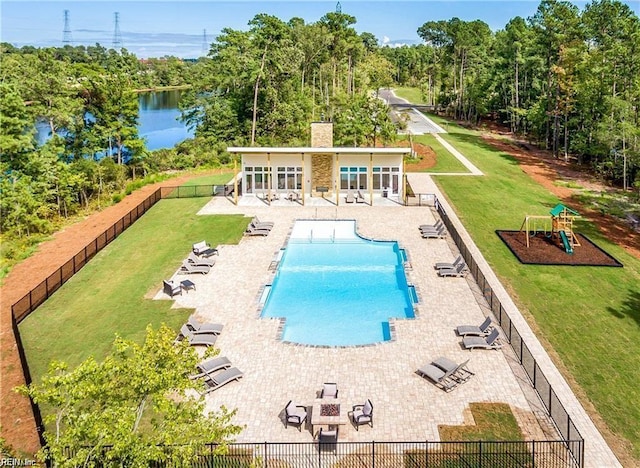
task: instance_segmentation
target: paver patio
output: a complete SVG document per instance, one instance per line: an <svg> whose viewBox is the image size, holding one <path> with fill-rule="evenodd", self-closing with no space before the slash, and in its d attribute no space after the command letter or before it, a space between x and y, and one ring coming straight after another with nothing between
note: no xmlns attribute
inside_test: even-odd
<svg viewBox="0 0 640 468"><path fill-rule="evenodd" d="M307 442L313 440L309 423L301 431L284 425L284 406L291 399L310 408L324 381L338 382L341 400L349 406L371 399L374 405L374 427L362 426L358 432L350 423L340 429L340 441L400 441L439 440L438 424L469 424L469 402L506 402L513 408L527 439L558 438L552 434L544 434L536 420L503 351L464 351L453 329L458 325L479 323L485 318L466 280L462 278L439 278L432 265L437 261L452 261L455 257L446 240L422 239L417 225L436 221L428 207L406 207L384 200L373 205L315 206L312 202L305 205L266 206L260 201L246 197L237 207L225 198L214 198L200 211L200 215L242 213L276 223L267 237L246 237L237 245L222 245L214 267L208 275L188 275L198 289L176 297L176 306L195 308L199 318L226 325L216 344L245 377L206 396L207 407L213 410L222 405L239 410L233 421L245 427L237 442ZM420 301L416 319L395 320L395 341L370 346L343 348L325 348L283 344L277 337L279 320L259 318L259 297L262 286L272 283L274 272L267 269L285 243L295 219L356 219L359 235L382 240L397 240L407 252L413 269L408 272L408 281L416 286ZM477 375L451 393L446 393L415 373L416 368L440 356L446 356L458 363L470 358L469 368Z"/></svg>

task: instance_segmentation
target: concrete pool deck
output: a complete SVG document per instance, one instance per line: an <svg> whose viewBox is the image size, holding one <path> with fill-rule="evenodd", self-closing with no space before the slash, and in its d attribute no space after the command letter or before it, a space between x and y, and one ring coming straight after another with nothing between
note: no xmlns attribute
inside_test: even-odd
<svg viewBox="0 0 640 468"><path fill-rule="evenodd" d="M225 327L217 342L222 354L244 373L243 379L229 384L206 396L207 406L213 410L221 405L238 409L234 422L246 426L236 441L307 442L313 440L310 426L300 432L294 428L286 429L282 418L284 406L291 399L300 405L311 406L323 382L338 382L341 400L349 406L363 403L369 397L374 405L374 426L356 429L349 424L341 428L340 441L388 441L439 440L438 425L469 423L469 402L501 402L510 404L520 421L526 438L540 440L557 436L544 433L531 416L532 410L502 351L464 351L453 329L460 324L479 324L485 317L465 278L439 278L432 266L437 261L452 261L455 257L446 240L422 239L417 225L436 221L427 207L380 206L301 207L236 207L223 198L213 198L199 214L244 213L248 216L257 215L261 221L275 221L275 227L267 237L246 237L237 245L222 245L214 267L208 275L188 275L198 289L176 297L176 307L195 307L197 316L203 320L223 323ZM395 341L370 346L347 348L324 348L283 344L277 339L279 319L260 319L258 301L261 288L272 281L274 272L267 269L286 240L295 219L356 219L359 233L365 237L397 241L407 250L412 267L407 279L417 287L420 300L417 319L395 320ZM458 362L470 359L469 368L477 375L451 393L446 393L415 373L417 368L441 355Z"/></svg>
<svg viewBox="0 0 640 468"><path fill-rule="evenodd" d="M284 425L284 407L289 400L311 408L323 382L337 382L342 403L350 407L371 398L374 406L374 425L356 430L351 424L341 427L340 441L396 441L439 440L438 425L471 424L469 402L502 402L510 405L527 440L559 439L508 345L499 351L463 350L453 328L462 324L480 324L486 313L472 278L439 278L433 268L435 261L452 261L457 253L451 240L421 238L417 225L436 221L429 207L407 207L394 203L386 205L309 205L268 206L245 197L237 207L225 198L213 198L198 214L243 214L276 224L267 237L244 237L238 245L222 245L210 274L175 277L195 281L197 289L176 298L176 307L194 307L198 317L204 320L223 323L225 327L217 342L219 348L244 374L243 380L233 382L206 396L207 408L214 410L222 405L238 410L233 422L245 427L236 442L309 442L314 439L308 421L301 431ZM409 282L416 286L420 301L416 319L394 321L395 341L355 348L325 348L290 345L277 341L279 320L259 318L259 299L262 287L272 282L274 272L268 268L286 242L295 219L355 219L359 234L374 239L395 240L407 251L412 268L407 274ZM441 355L458 362L470 359L469 367L476 375L451 393L446 393L415 373L417 368ZM585 466L621 466L590 420L578 426L585 439ZM569 389L567 396L571 405L579 404ZM580 419L584 411L581 407L576 410Z"/></svg>

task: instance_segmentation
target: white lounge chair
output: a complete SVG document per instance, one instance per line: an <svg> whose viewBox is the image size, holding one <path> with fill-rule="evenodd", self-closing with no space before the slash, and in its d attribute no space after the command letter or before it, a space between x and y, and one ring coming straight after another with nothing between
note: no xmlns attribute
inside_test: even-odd
<svg viewBox="0 0 640 468"><path fill-rule="evenodd" d="M180 274L194 274L196 273L205 274L209 272L211 267L204 265L195 265L186 260L182 264L178 272Z"/></svg>
<svg viewBox="0 0 640 468"><path fill-rule="evenodd" d="M188 262L195 266L206 266L211 267L215 265L215 259L212 259L204 257L202 258L197 256L195 253L192 252L188 255L187 260Z"/></svg>

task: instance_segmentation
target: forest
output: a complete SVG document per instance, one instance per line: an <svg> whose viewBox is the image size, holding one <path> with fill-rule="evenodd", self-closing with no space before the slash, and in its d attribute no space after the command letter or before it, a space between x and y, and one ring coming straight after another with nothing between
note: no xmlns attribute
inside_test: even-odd
<svg viewBox="0 0 640 468"><path fill-rule="evenodd" d="M3 241L3 257L14 258L25 245L53 231L61 222L87 209L118 201L129 183L177 169L228 164L227 145L296 145L308 143L309 121L333 120L335 145L352 146L369 145L394 139L396 129L383 102L375 97L380 87L407 86L420 87L425 104L432 105L441 113L473 126L489 118L558 156L589 166L599 177L624 188L640 187L640 22L628 6L615 0L595 0L581 10L566 0L543 0L532 18L512 18L504 29L494 32L481 20L426 21L417 31L423 44L393 48L380 46L374 34L355 31L356 17L340 12L330 12L311 24L298 17L286 21L263 13L253 17L245 30L223 29L211 45L208 55L190 63L171 56L142 61L125 50L117 51L98 45L40 49L0 44L1 181L0 218L3 240L19 241L20 249ZM195 137L172 149L149 152L137 132L138 90L169 86L185 87L181 107L183 119L195 132ZM51 137L40 146L35 137L36 124L45 122Z"/></svg>

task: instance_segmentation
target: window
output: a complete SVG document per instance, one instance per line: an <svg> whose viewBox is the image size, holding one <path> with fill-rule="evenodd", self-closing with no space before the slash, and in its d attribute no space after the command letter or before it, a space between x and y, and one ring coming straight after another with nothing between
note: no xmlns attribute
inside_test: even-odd
<svg viewBox="0 0 640 468"><path fill-rule="evenodd" d="M300 190L302 187L302 167L298 166L292 167L277 167L277 186L278 190Z"/></svg>
<svg viewBox="0 0 640 468"><path fill-rule="evenodd" d="M243 169L246 189L245 190L246 193L255 193L267 190L270 184L271 179L269 169L268 167L254 166L256 167L246 166Z"/></svg>
<svg viewBox="0 0 640 468"><path fill-rule="evenodd" d="M373 190L381 190L388 189L394 194L398 194L399 182L399 173L400 171L398 167L373 167Z"/></svg>
<svg viewBox="0 0 640 468"><path fill-rule="evenodd" d="M367 179L367 167L340 167L340 190L366 190L368 186Z"/></svg>

